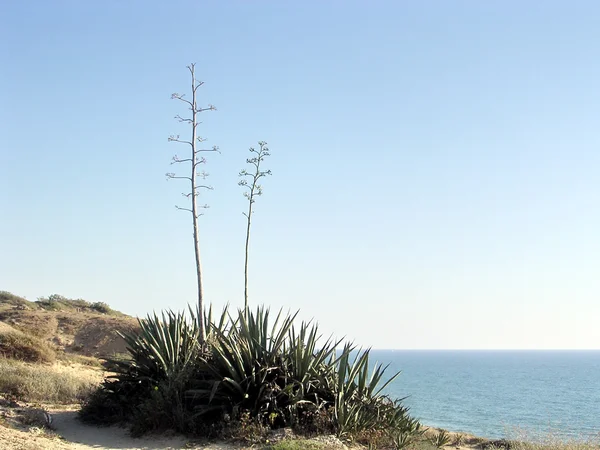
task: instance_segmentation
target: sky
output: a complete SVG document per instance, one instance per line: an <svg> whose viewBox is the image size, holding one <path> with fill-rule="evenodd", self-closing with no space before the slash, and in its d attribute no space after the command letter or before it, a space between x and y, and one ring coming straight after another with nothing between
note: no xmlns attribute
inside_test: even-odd
<svg viewBox="0 0 600 450"><path fill-rule="evenodd" d="M304 1L22 1L0 1L0 255L0 289L34 300L54 293L108 304L128 314L143 316L154 310L181 309L197 301L191 217L174 206L185 206L185 183L164 178L174 154L184 157L184 148L167 141L169 134L190 134L173 116L186 113L184 105L170 98L173 92L189 94L190 76L185 66L194 61L201 81L200 104L214 104L218 111L201 113L200 134L222 152L208 155L205 170L214 189L199 200L211 206L199 220L206 299L217 309L243 306L245 200L237 183L250 149L263 139L272 151L264 166L274 174L263 181L264 194L255 204L250 248L249 302L299 312L299 318L317 320L324 335L344 336L362 346L403 349L600 349L600 208L600 28L600 3L595 1Z"/></svg>

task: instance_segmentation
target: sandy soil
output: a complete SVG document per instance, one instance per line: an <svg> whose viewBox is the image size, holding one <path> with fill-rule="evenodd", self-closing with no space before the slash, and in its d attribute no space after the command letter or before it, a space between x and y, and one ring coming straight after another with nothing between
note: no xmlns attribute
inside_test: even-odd
<svg viewBox="0 0 600 450"><path fill-rule="evenodd" d="M72 409L68 410L49 410L52 417L52 423L53 431L45 431L39 427L23 427L16 429L0 425L0 449L15 450L87 450L91 449L102 450L132 450L143 449L152 450L181 449L240 450L244 447L227 443L217 443L205 444L190 441L183 436L148 436L141 438L132 438L126 429L115 427L105 428L86 425L77 420L77 411Z"/></svg>
<svg viewBox="0 0 600 450"><path fill-rule="evenodd" d="M103 428L83 424L77 418L77 411L73 409L53 409L49 411L52 417L52 425L55 431L49 432L37 427L24 427L20 429L8 428L0 425L0 448L10 450L91 450L136 450L140 449L149 450L187 449L204 450L247 450L251 448L229 443L204 443L191 441L181 436L146 436L142 438L132 438L126 429L115 427ZM472 450L474 445L466 445L461 447L451 446L457 450Z"/></svg>

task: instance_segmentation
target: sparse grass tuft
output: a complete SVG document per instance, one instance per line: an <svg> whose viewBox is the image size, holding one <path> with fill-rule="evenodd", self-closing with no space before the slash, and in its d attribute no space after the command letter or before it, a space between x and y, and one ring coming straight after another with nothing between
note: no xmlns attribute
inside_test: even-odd
<svg viewBox="0 0 600 450"><path fill-rule="evenodd" d="M36 337L17 331L8 331L4 332L0 332L0 356L12 359L29 362L50 363L55 361L56 357L56 352L47 343Z"/></svg>
<svg viewBox="0 0 600 450"><path fill-rule="evenodd" d="M36 365L4 358L0 358L0 392L16 397L20 401L56 403L68 404L83 401L96 389L102 378L102 373L89 370L84 373L79 373L75 370L59 365L54 366Z"/></svg>

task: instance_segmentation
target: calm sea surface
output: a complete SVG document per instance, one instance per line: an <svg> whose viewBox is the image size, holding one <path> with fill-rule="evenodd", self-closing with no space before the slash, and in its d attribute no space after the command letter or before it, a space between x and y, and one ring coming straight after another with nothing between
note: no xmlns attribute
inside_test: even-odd
<svg viewBox="0 0 600 450"><path fill-rule="evenodd" d="M395 397L409 397L404 401L411 409L412 415L421 419L422 423L455 431L462 431L489 438L517 438L516 429L523 430L530 439L553 434L565 439L599 438L600 434L600 351L431 351L371 350L372 362L390 363L389 376L398 371L403 372L390 386L387 393Z"/></svg>

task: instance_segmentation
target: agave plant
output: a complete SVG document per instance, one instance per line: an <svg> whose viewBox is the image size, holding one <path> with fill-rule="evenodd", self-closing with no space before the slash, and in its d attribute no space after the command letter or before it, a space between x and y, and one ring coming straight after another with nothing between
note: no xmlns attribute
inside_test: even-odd
<svg viewBox="0 0 600 450"><path fill-rule="evenodd" d="M197 408L200 415L217 407L228 409L235 414L248 410L252 416L274 423L274 418L284 418L288 407L292 382L288 372L288 366L283 356L287 337L296 315L284 315L281 311L271 323L269 310L259 306L255 313L247 309L239 310L237 319L225 312L218 325L209 320L208 326L211 343L210 360L204 359L204 367L212 376L200 383L198 388L189 390L187 394L208 400Z"/></svg>
<svg viewBox="0 0 600 450"><path fill-rule="evenodd" d="M117 373L117 378L126 375L135 377L137 381L152 381L156 382L166 379L172 379L187 371L196 362L199 350L199 331L196 320L188 321L183 313L175 313L171 311L162 312L161 318L155 314L138 320L141 330L137 333L120 333L126 343L130 358L125 360L108 360L108 365L111 370Z"/></svg>
<svg viewBox="0 0 600 450"><path fill-rule="evenodd" d="M453 444L458 447L462 446L464 444L465 440L465 435L461 433L459 433L455 435L455 436Z"/></svg>
<svg viewBox="0 0 600 450"><path fill-rule="evenodd" d="M444 430L441 430L432 437L430 439L431 444L440 449L447 445L451 442L451 439L448 433Z"/></svg>
<svg viewBox="0 0 600 450"><path fill-rule="evenodd" d="M413 443L413 437L415 436L408 432L393 432L391 435L391 439L394 446L395 450L400 450L406 448Z"/></svg>
<svg viewBox="0 0 600 450"><path fill-rule="evenodd" d="M321 343L317 325L303 322L297 334L294 327L290 328L288 339L284 348L284 354L288 364L289 376L296 384L295 394L298 398L309 399L317 405L325 401L323 389L329 386L328 380L333 370L330 364L336 348L342 340L335 341L330 338Z"/></svg>
<svg viewBox="0 0 600 450"><path fill-rule="evenodd" d="M140 333L123 335L128 347L130 359L109 361L109 368L116 373L113 381L107 381L103 388L108 400L122 406L122 416L137 411L137 419L143 429L152 429L168 423L180 431L189 431L200 421L221 418L225 412L234 418L249 417L265 426L276 427L293 425L302 417L317 419L341 437L369 429L391 429L410 434L418 433L420 425L408 415L400 400L393 401L381 392L399 375L384 379L387 366L376 365L373 369L369 364L369 350L359 350L347 343L338 351L341 340L321 339L317 325L304 322L296 329L293 322L298 315L280 312L273 316L267 308L259 307L252 311L246 308L233 315L225 308L219 317L214 317L210 308L204 317L207 327L205 345L199 345L198 311L191 311L191 320L181 313L165 312L160 317L155 314L140 321ZM98 414L106 414L106 409L98 408Z"/></svg>
<svg viewBox="0 0 600 450"><path fill-rule="evenodd" d="M125 333L121 334L126 343L129 354L128 358L107 360L105 367L114 374L107 378L96 395L82 409L80 416L102 421L102 416L115 415L132 420L136 423L134 429L140 432L162 426L172 427L182 431L187 431L188 422L186 412L189 407L186 403L185 392L192 380L202 376L199 364L200 346L198 341L199 333L195 318L188 320L184 314L168 311L159 316L155 314L139 320L140 330L136 333Z"/></svg>
<svg viewBox="0 0 600 450"><path fill-rule="evenodd" d="M369 350L356 350L352 344L347 343L343 348L340 355L332 365L334 381L333 390L335 394L334 401L334 415L337 426L337 434L341 436L370 428L374 428L382 426L390 426L389 420L394 416L404 417L407 411L397 406L381 393L401 372L395 374L384 382L383 378L388 366L376 365L371 371L369 364Z"/></svg>

